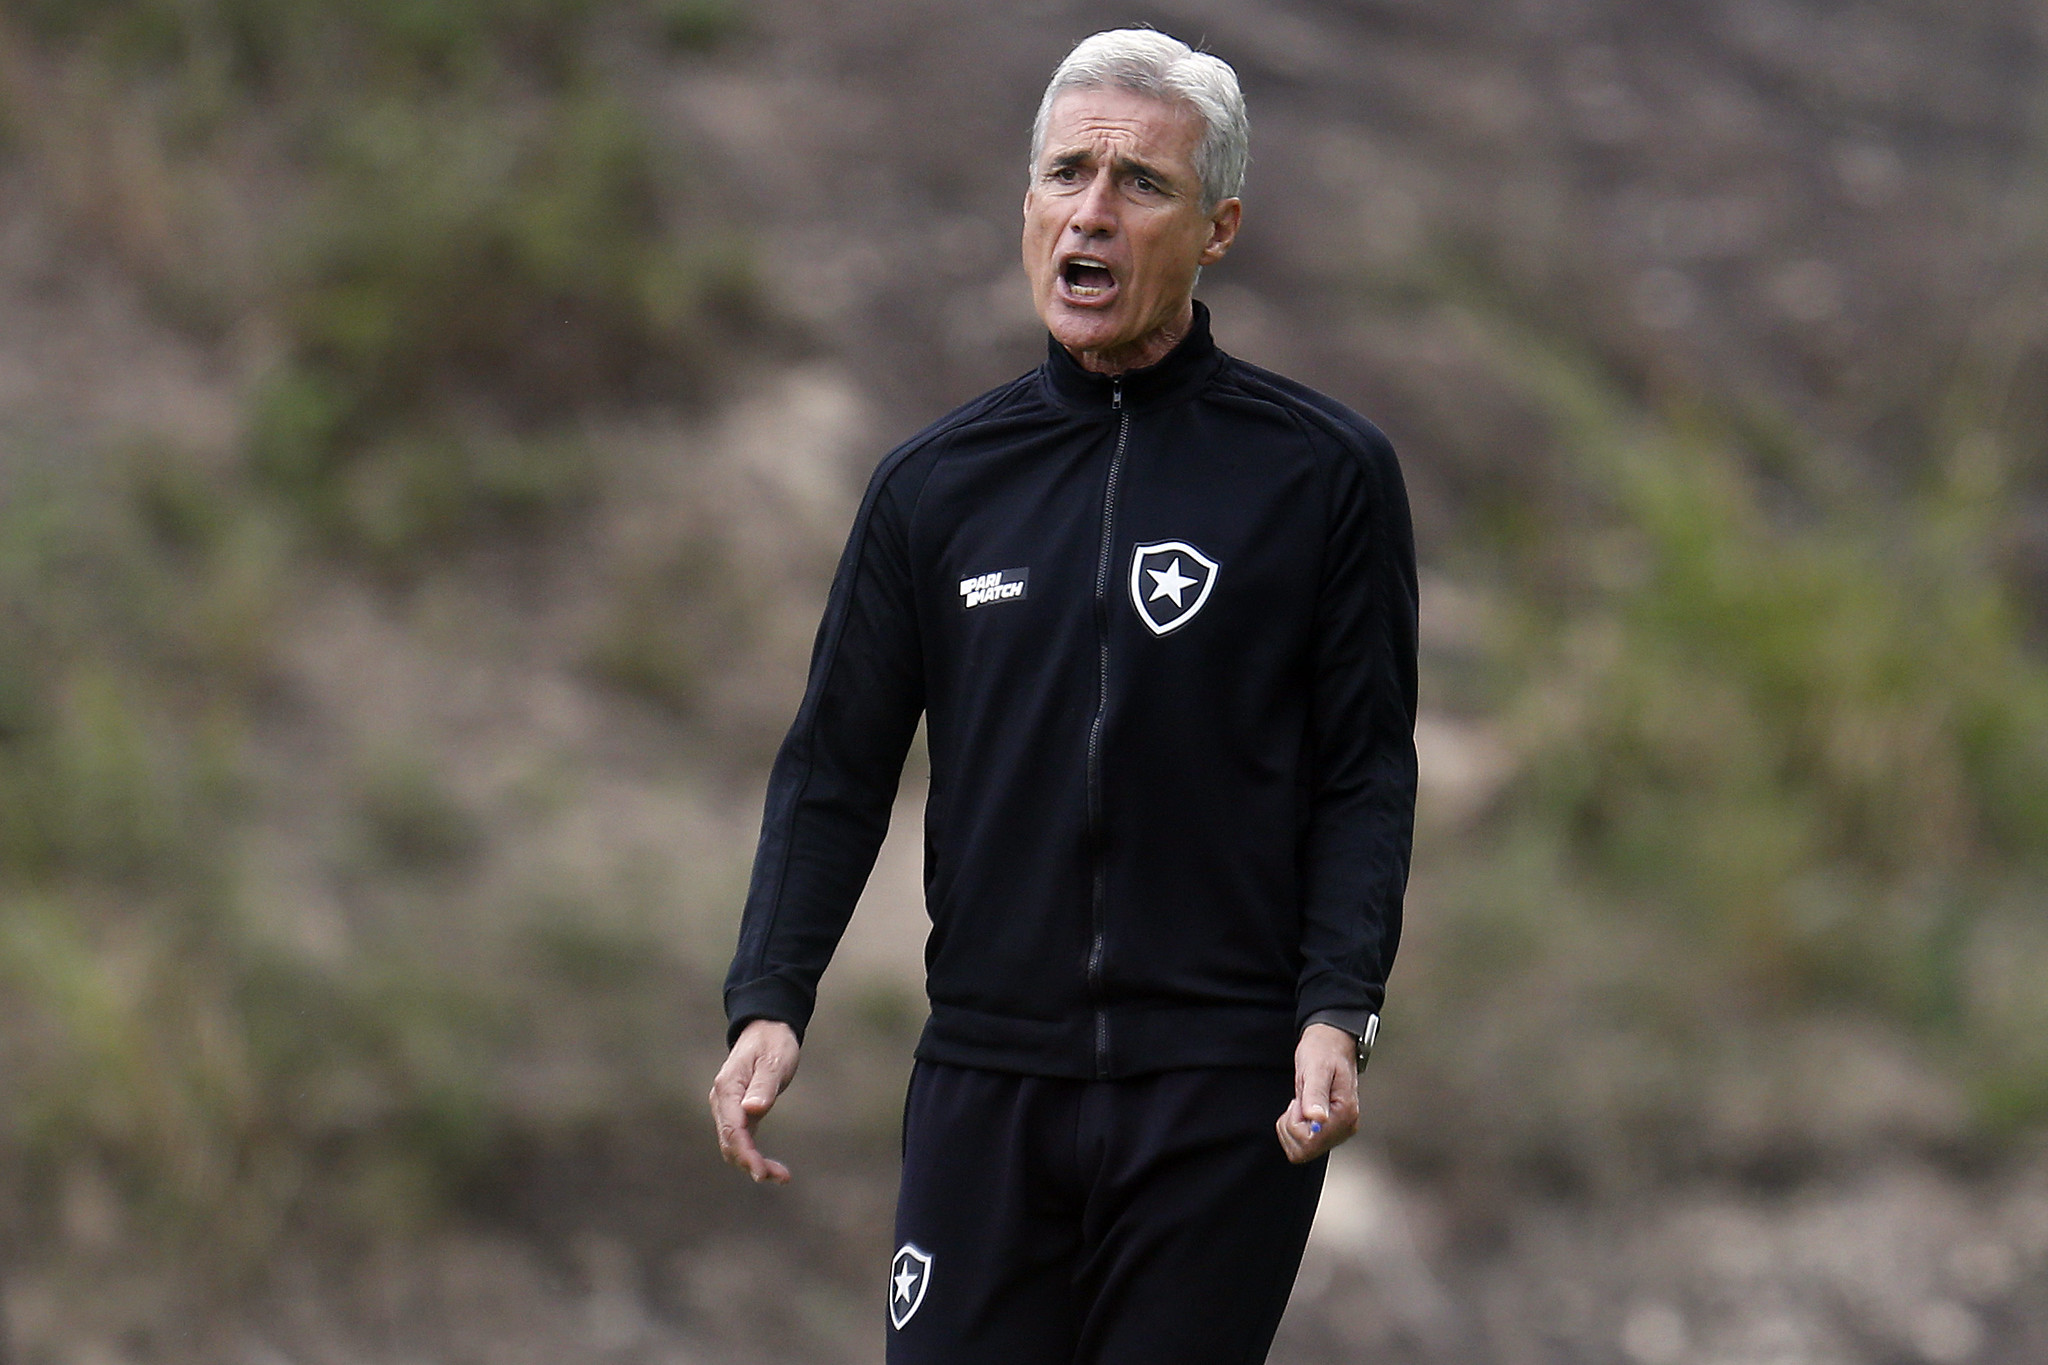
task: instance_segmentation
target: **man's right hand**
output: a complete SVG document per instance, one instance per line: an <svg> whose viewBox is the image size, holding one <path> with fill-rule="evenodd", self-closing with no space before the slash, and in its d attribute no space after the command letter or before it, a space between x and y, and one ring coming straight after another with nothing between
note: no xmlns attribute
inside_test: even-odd
<svg viewBox="0 0 2048 1365"><path fill-rule="evenodd" d="M721 1151L726 1162L747 1172L757 1182L788 1183L791 1174L786 1166L763 1155L756 1146L754 1130L797 1071L800 1046L792 1027L779 1021L756 1019L746 1025L714 1082L708 1097Z"/></svg>

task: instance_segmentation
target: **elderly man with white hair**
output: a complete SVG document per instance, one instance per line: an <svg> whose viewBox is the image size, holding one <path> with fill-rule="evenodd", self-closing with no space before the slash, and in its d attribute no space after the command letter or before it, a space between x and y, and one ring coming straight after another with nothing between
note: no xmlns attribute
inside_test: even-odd
<svg viewBox="0 0 2048 1365"><path fill-rule="evenodd" d="M1089 37L1056 70L1037 115L1023 213L1023 263L1050 339L1045 364L946 416L883 459L860 507L825 610L804 699L771 775L761 839L725 997L732 1051L710 1095L723 1154L759 1182L790 1178L756 1146L755 1129L793 1075L818 982L871 870L918 718L926 721L932 776L926 816L929 1014L909 1086L887 1329L893 1365L1240 1365L1265 1359L1300 1261L1329 1150L1358 1128L1358 1087L1397 944L1413 827L1416 616L1413 545L1401 476L1386 438L1340 403L1219 351L1193 287L1235 240L1248 147L1244 103L1231 67L1150 29Z"/></svg>

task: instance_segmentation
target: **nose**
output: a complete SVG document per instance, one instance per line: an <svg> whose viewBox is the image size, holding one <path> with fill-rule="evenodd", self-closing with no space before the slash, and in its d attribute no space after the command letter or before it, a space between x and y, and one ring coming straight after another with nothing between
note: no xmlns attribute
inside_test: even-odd
<svg viewBox="0 0 2048 1365"><path fill-rule="evenodd" d="M1069 221L1069 228L1084 238L1113 237L1118 225L1113 177L1106 174L1099 174L1093 178Z"/></svg>

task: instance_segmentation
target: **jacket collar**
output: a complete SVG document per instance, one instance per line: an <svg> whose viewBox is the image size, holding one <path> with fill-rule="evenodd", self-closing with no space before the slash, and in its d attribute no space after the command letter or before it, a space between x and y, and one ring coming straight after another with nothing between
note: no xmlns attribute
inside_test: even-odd
<svg viewBox="0 0 2048 1365"><path fill-rule="evenodd" d="M1087 371L1058 342L1048 335L1048 356L1042 370L1050 391L1065 405L1081 409L1109 411L1120 378L1123 403L1128 407L1148 407L1188 396L1201 387L1221 363L1224 356L1212 340L1207 307L1198 300L1193 303L1193 321L1187 334L1168 355L1153 365L1112 377Z"/></svg>

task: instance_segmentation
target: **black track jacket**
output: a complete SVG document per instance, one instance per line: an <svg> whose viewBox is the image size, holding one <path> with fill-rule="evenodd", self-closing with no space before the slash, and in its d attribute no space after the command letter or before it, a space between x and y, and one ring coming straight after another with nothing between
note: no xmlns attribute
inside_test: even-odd
<svg viewBox="0 0 2048 1365"><path fill-rule="evenodd" d="M819 981L871 870L920 713L926 716L931 775L925 827L930 1015L916 1054L927 1060L1057 1077L1116 1078L1185 1066L1289 1065L1300 1026L1319 1010L1378 1010L1399 934L1415 796L1416 579L1406 496L1391 446L1375 427L1326 397L1220 352L1199 303L1192 332L1159 364L1112 379L1084 371L1055 343L1045 365L953 412L891 453L872 476L829 595L802 704L772 771L761 838L725 998L732 1039L754 1017L806 1027Z"/></svg>

